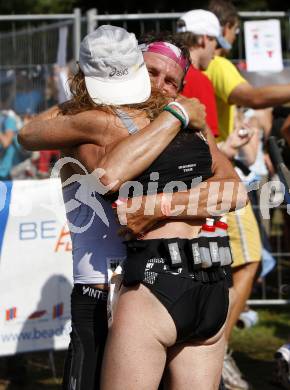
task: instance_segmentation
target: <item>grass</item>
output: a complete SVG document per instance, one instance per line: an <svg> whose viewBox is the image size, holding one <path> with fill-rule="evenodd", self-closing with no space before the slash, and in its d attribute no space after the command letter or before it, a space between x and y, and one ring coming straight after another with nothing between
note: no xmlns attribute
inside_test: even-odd
<svg viewBox="0 0 290 390"><path fill-rule="evenodd" d="M234 351L234 356L239 367L244 374L246 378L252 385L254 390L278 390L271 383L274 366L273 354L281 345L290 340L290 307L282 309L275 308L258 310L259 314L259 321L257 325L251 328L243 330L235 329L232 339L231 346Z"/></svg>
<svg viewBox="0 0 290 390"><path fill-rule="evenodd" d="M244 330L235 329L231 343L231 347L234 351L234 356L238 365L248 381L253 385L252 390L277 390L278 388L271 384L272 375L274 367L273 354L283 343L290 339L290 309L287 307L282 309L277 308L259 309L259 321L257 325L251 328ZM20 383L13 385L6 382L5 373L7 365L4 359L0 359L0 390L56 390L61 388L61 378L65 351L54 353L56 373L56 378L53 377L49 356L47 352L27 354L8 362L9 367L22 366L24 361L27 368L27 384Z"/></svg>
<svg viewBox="0 0 290 390"><path fill-rule="evenodd" d="M55 367L55 377L53 374L53 370L50 358L48 352L30 353L16 356L11 359L0 359L0 390L37 390L41 389L48 390L52 390L61 389L62 374L65 355L64 351L53 352ZM12 374L14 378L18 379L19 383L9 383L8 378L7 371ZM23 373L23 367L27 368Z"/></svg>

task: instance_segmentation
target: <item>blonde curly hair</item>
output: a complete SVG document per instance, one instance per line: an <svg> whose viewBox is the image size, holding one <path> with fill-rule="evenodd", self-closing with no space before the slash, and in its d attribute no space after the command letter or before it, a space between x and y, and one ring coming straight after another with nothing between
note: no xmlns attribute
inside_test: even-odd
<svg viewBox="0 0 290 390"><path fill-rule="evenodd" d="M121 109L128 109L139 110L145 112L148 118L152 120L158 116L164 107L169 102L170 98L161 93L160 91L153 88L150 96L147 101L142 103L118 106L114 105L96 104L91 98L86 87L84 74L79 67L79 69L76 74L70 79L70 89L72 94L72 98L71 100L60 105L60 114L65 115L73 115L90 110L99 110L110 113L116 113L116 110Z"/></svg>

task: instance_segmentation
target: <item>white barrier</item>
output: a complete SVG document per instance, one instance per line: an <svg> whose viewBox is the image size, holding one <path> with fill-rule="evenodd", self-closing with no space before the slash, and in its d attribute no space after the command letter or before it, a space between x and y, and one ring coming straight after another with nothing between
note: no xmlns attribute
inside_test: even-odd
<svg viewBox="0 0 290 390"><path fill-rule="evenodd" d="M37 181L18 181L5 183L7 187L5 206L0 211L0 355L8 355L20 352L54 349L64 349L68 346L70 327L70 294L72 286L72 268L70 236L66 224L64 205L61 199L61 185L58 179Z"/></svg>

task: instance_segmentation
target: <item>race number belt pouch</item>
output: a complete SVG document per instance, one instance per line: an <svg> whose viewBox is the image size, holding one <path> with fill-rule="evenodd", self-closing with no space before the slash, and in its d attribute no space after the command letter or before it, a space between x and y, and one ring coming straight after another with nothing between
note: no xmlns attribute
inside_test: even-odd
<svg viewBox="0 0 290 390"><path fill-rule="evenodd" d="M163 249L166 253L166 257L169 263L170 267L170 268L175 269L182 267L182 249L181 240L177 239L165 239L167 240L163 240Z"/></svg>
<svg viewBox="0 0 290 390"><path fill-rule="evenodd" d="M126 242L125 243L127 247L127 257L123 264L123 269L124 273L123 282L124 286L131 286L135 285L139 283L143 280L144 276L145 269L147 262L150 257L150 250L147 245L146 241L138 240L135 240Z"/></svg>
<svg viewBox="0 0 290 390"><path fill-rule="evenodd" d="M196 271L202 268L206 268L230 265L232 261L231 253L229 245L229 241L227 237L201 237L189 240L188 241L187 248L187 252L192 260L193 271Z"/></svg>

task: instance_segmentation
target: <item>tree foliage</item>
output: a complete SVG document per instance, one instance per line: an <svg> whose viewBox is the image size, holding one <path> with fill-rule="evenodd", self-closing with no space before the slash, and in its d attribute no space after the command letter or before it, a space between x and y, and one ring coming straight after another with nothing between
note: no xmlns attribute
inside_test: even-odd
<svg viewBox="0 0 290 390"><path fill-rule="evenodd" d="M0 1L0 14L14 14L56 13L71 12L74 7L78 7L85 11L91 8L97 8L99 12L123 13L126 12L153 12L156 10L163 12L174 10L177 11L186 11L195 8L203 8L207 5L205 0L180 0L177 2L174 0L153 0L138 2L135 0L124 0L117 2L109 2L105 0L20 0ZM247 10L251 11L256 10L285 10L290 9L290 3L284 0L232 0L239 10Z"/></svg>
<svg viewBox="0 0 290 390"><path fill-rule="evenodd" d="M71 12L75 5L77 1L75 0L12 0L8 1L0 1L0 14L23 14L52 13L56 13Z"/></svg>

